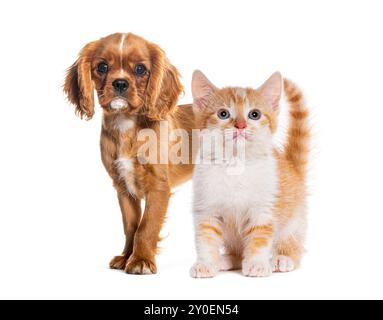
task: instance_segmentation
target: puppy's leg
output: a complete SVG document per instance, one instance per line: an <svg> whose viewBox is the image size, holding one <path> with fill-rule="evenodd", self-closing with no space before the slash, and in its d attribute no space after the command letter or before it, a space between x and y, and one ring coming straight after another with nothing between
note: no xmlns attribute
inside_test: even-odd
<svg viewBox="0 0 383 320"><path fill-rule="evenodd" d="M110 268L115 269L124 270L126 266L126 263L133 251L133 244L134 236L136 232L141 219L141 209L140 200L136 199L122 191L118 193L118 198L123 220L124 231L126 239L124 249L122 254L113 258L110 263Z"/></svg>
<svg viewBox="0 0 383 320"><path fill-rule="evenodd" d="M115 162L118 156L117 145L113 137L109 133L104 130L102 130L100 147L101 145L101 153L102 161L108 173L114 182L114 186L117 191L120 207L122 213L125 236L126 237L124 250L122 254L113 258L110 262L110 268L115 269L125 269L126 262L132 252L133 239L141 218L141 210L140 201L133 198L126 191L125 182L121 179L119 171L117 169Z"/></svg>
<svg viewBox="0 0 383 320"><path fill-rule="evenodd" d="M168 206L170 195L170 187L163 185L161 188L155 187L146 194L146 204L144 214L135 236L134 243L133 253L129 258L125 270L127 273L134 274L153 274L157 272L155 261L155 257L157 250L158 241L160 240L159 235L164 221Z"/></svg>

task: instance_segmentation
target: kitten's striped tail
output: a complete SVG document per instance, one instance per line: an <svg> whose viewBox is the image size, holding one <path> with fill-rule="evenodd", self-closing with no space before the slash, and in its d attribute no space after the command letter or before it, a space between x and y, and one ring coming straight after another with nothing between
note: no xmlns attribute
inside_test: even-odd
<svg viewBox="0 0 383 320"><path fill-rule="evenodd" d="M285 157L292 165L298 174L304 178L306 174L309 151L309 146L311 134L309 126L309 111L306 105L301 91L294 83L287 79L284 79L284 88L286 97L289 104L290 111L289 112L290 123L288 131L288 139L285 148Z"/></svg>

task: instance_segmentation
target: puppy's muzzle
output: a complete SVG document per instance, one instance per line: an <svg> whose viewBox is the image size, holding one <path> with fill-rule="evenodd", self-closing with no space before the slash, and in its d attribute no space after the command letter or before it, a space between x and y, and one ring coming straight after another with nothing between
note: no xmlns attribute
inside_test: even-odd
<svg viewBox="0 0 383 320"><path fill-rule="evenodd" d="M126 92L129 86L129 84L127 80L123 79L117 79L113 81L112 85L116 94L121 95L125 92Z"/></svg>

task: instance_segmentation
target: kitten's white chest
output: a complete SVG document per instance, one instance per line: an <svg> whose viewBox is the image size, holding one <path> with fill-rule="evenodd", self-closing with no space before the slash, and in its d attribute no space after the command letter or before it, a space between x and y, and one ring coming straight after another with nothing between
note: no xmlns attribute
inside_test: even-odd
<svg viewBox="0 0 383 320"><path fill-rule="evenodd" d="M244 165L234 159L230 164L216 165L197 165L195 170L193 182L194 184L194 203L195 209L202 207L213 210L221 208L225 211L247 211L258 207L261 211L264 206L271 207L274 203L278 188L278 179L276 162L274 157L270 156L250 162Z"/></svg>

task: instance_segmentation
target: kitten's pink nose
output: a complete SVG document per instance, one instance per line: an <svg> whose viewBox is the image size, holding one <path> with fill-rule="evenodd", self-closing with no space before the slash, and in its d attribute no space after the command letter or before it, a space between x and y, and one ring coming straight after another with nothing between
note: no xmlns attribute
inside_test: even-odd
<svg viewBox="0 0 383 320"><path fill-rule="evenodd" d="M242 130L246 128L247 127L247 123L244 121L239 121L235 123L235 127L238 129Z"/></svg>

